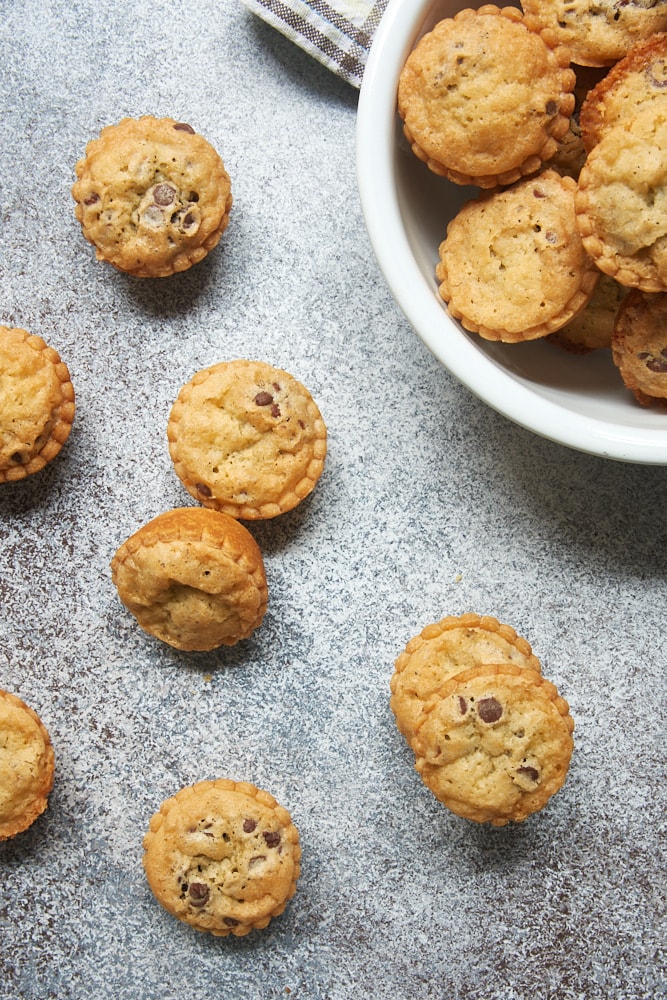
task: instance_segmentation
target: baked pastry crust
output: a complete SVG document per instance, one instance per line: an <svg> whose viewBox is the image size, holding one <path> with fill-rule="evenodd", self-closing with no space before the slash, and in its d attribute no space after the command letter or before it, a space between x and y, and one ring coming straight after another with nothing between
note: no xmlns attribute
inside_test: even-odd
<svg viewBox="0 0 667 1000"><path fill-rule="evenodd" d="M586 306L599 279L599 272L585 252L576 223L574 206L577 183L570 177L561 175L553 170L545 170L536 177L525 178L510 187L482 194L464 205L448 226L446 238L439 247L440 259L436 269L440 293L451 315L466 328L488 340L512 343L544 337L565 325Z"/></svg>
<svg viewBox="0 0 667 1000"><path fill-rule="evenodd" d="M667 293L649 294L633 289L628 294L617 314L612 340L612 357L619 370L624 383L642 406L667 410Z"/></svg>
<svg viewBox="0 0 667 1000"><path fill-rule="evenodd" d="M54 348L48 346L43 339L22 329L0 326L0 483L19 480L41 470L59 453L70 434L75 411L75 396L68 369Z"/></svg>
<svg viewBox="0 0 667 1000"><path fill-rule="evenodd" d="M599 269L624 285L652 292L667 291L667 106L662 111L656 105L640 112L629 121L610 128L590 152L579 176L575 205L577 222L584 247Z"/></svg>
<svg viewBox="0 0 667 1000"><path fill-rule="evenodd" d="M86 239L95 247L97 259L107 262L119 270L138 277L164 277L187 269L204 258L217 244L228 224L232 201L230 178L217 151L186 123L146 115L137 119L124 118L117 124L104 127L98 137L87 144L84 157L75 165L77 180L72 188L76 215Z"/></svg>
<svg viewBox="0 0 667 1000"><path fill-rule="evenodd" d="M557 142L566 132L574 104L573 90L575 79L566 51L551 44L551 38L536 28L532 19L524 17L517 8L486 4L477 10L465 9L437 23L431 32L422 37L404 65L398 85L398 110L403 121L405 134L414 152L431 170L458 184L474 184L487 188L510 183L536 170L556 152Z"/></svg>
<svg viewBox="0 0 667 1000"><path fill-rule="evenodd" d="M48 731L35 711L14 694L0 689L0 842L11 838L27 829L47 809L49 796L54 782L54 752Z"/></svg>
<svg viewBox="0 0 667 1000"><path fill-rule="evenodd" d="M590 89L583 102L580 115L581 137L585 150L589 152L609 129L634 117L638 112L667 102L667 33L663 32L652 36L634 46L625 57L618 61L594 87Z"/></svg>
<svg viewBox="0 0 667 1000"><path fill-rule="evenodd" d="M563 349L576 354L586 354L592 351L610 348L618 308L628 292L627 288L608 275L601 273L592 295L585 308L566 325L547 338L550 342Z"/></svg>
<svg viewBox="0 0 667 1000"><path fill-rule="evenodd" d="M273 796L250 783L220 778L186 787L164 802L151 820L143 842L144 850L143 864L150 887L159 902L169 913L197 930L219 936L244 936L254 929L263 929L276 916L282 913L295 892L300 872L301 851L298 833L287 810L276 802Z"/></svg>
<svg viewBox="0 0 667 1000"><path fill-rule="evenodd" d="M327 444L326 428L318 408L307 389L289 373L263 362L240 359L221 363L199 371L181 390L171 410L167 431L170 453L176 473L189 493L203 505L241 519L254 520L271 518L292 509L313 490L323 470Z"/></svg>
<svg viewBox="0 0 667 1000"><path fill-rule="evenodd" d="M624 57L635 43L667 28L667 11L662 0L635 0L631 2L619 2L615 0L520 0L523 10L532 16L564 46L569 49L573 63L595 67L610 66Z"/></svg>
<svg viewBox="0 0 667 1000"><path fill-rule="evenodd" d="M511 663L541 673L541 666L528 641L517 634L513 628L491 616L467 613L457 616L448 616L436 623L428 625L421 633L410 640L396 661L390 684L391 691L390 706L395 716L397 726L411 747L426 704L445 682L460 673L483 664Z"/></svg>
<svg viewBox="0 0 667 1000"><path fill-rule="evenodd" d="M544 165L544 169L551 168L577 179L586 157L586 149L584 145L581 118L583 106L590 92L607 73L607 69L579 66L573 66L576 80L574 90L575 106L569 120L568 129L564 136L559 139L556 152Z"/></svg>
<svg viewBox="0 0 667 1000"><path fill-rule="evenodd" d="M534 671L510 664L500 664L473 668L447 681L426 706L415 737L416 767L424 782L441 802L458 815L476 822L502 826L510 822L521 822L544 806L565 781L573 749L572 735L574 724L567 704L553 684Z"/></svg>
<svg viewBox="0 0 667 1000"><path fill-rule="evenodd" d="M267 607L268 589L261 551L249 531L241 524L226 514L202 508L187 507L166 511L141 527L120 546L111 563L112 578L121 601L134 616L143 630L170 645L181 650L206 651L225 645L230 646L250 636L261 623Z"/></svg>

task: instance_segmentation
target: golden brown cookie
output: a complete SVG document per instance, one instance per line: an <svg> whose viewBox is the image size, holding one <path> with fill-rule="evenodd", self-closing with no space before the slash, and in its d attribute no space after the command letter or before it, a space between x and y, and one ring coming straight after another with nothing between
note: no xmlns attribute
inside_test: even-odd
<svg viewBox="0 0 667 1000"><path fill-rule="evenodd" d="M261 552L250 532L239 522L225 514L202 508L178 508L161 514L140 528L120 546L111 563L112 578L122 602L135 617L143 630L180 650L205 651L224 645L229 646L249 637L262 621L267 606L268 590Z"/></svg>
<svg viewBox="0 0 667 1000"><path fill-rule="evenodd" d="M568 705L553 684L534 671L511 664L500 664L473 668L447 681L426 705L415 738L416 767L424 782L441 802L458 815L476 822L502 826L511 821L520 822L543 807L565 781L573 749L572 733L574 728Z"/></svg>
<svg viewBox="0 0 667 1000"><path fill-rule="evenodd" d="M650 108L655 104L664 107L667 100L667 33L661 33L650 37L634 46L623 59L619 60L597 84L588 93L583 103L580 116L582 141L586 151L590 151L610 128L622 123L635 116L638 111Z"/></svg>
<svg viewBox="0 0 667 1000"><path fill-rule="evenodd" d="M75 213L86 239L95 246L97 259L108 262L119 270L140 277L164 277L187 269L205 257L217 244L228 223L232 202L230 178L217 151L187 123L146 115L137 119L127 118L105 128L86 147L85 155L76 165L77 180L71 189L77 207Z"/></svg>
<svg viewBox="0 0 667 1000"><path fill-rule="evenodd" d="M612 276L621 284L650 292L667 291L667 107L662 111L655 105L632 117L628 122L611 127L590 152L580 174L575 202L577 222L585 249L600 270Z"/></svg>
<svg viewBox="0 0 667 1000"><path fill-rule="evenodd" d="M533 173L556 152L557 141L565 134L574 104L572 92L575 79L566 50L552 46L550 36L540 34L532 19L523 17L519 9L486 4L477 10L466 9L437 23L432 31L423 36L407 60L399 78L398 110L413 152L435 172L458 184L475 184L485 188L511 183L525 174Z"/></svg>
<svg viewBox="0 0 667 1000"><path fill-rule="evenodd" d="M573 63L594 67L609 66L624 57L633 45L657 32L667 30L667 9L663 0L521 0L521 7L530 15L563 46L569 49Z"/></svg>
<svg viewBox="0 0 667 1000"><path fill-rule="evenodd" d="M574 199L577 186L575 180L547 169L534 178L525 178L508 188L487 192L466 203L448 225L446 237L439 248L440 258L436 271L440 293L451 315L467 329L489 340L511 343L544 337L565 325L586 305L600 275L583 248L575 220Z"/></svg>
<svg viewBox="0 0 667 1000"><path fill-rule="evenodd" d="M627 288L608 275L602 273L591 297L585 308L567 324L555 333L547 337L548 341L563 349L576 354L585 354L595 350L610 348L614 325L618 308L628 292Z"/></svg>
<svg viewBox="0 0 667 1000"><path fill-rule="evenodd" d="M264 362L239 359L214 365L198 372L181 390L172 408L167 429L170 453L178 476L189 493L203 505L238 518L251 520L271 518L292 509L313 490L323 470L327 443L326 428L318 408L307 389L289 373Z"/></svg>
<svg viewBox="0 0 667 1000"><path fill-rule="evenodd" d="M70 434L75 411L74 392L68 369L55 349L48 346L43 339L22 329L0 326L0 483L20 479L39 471L59 453Z"/></svg>
<svg viewBox="0 0 667 1000"><path fill-rule="evenodd" d="M459 616L447 616L437 623L429 625L417 636L411 639L397 659L390 683L391 693L390 704L399 730L411 746L425 705L447 680L468 669L488 663L512 663L541 673L540 663L527 640L519 636L513 628L490 616L467 613Z"/></svg>
<svg viewBox="0 0 667 1000"><path fill-rule="evenodd" d="M49 734L36 712L15 695L0 689L0 841L6 840L25 830L46 810L54 779L54 753Z"/></svg>
<svg viewBox="0 0 667 1000"><path fill-rule="evenodd" d="M631 391L642 406L667 409L667 293L650 294L631 289L618 312L612 340L612 357L621 374L625 386Z"/></svg>
<svg viewBox="0 0 667 1000"><path fill-rule="evenodd" d="M157 899L169 913L200 931L207 931L217 936L243 936L252 930L266 927L271 919L284 911L287 901L294 895L300 872L301 852L298 833L287 810L276 802L273 796L249 783L217 778L184 788L163 803L152 819L143 843L145 852L143 862L149 885Z"/></svg>

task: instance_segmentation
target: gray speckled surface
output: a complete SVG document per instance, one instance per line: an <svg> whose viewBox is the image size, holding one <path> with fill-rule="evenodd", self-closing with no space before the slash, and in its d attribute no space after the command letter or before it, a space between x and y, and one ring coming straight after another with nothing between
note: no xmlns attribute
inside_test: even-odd
<svg viewBox="0 0 667 1000"><path fill-rule="evenodd" d="M666 997L665 912L665 492L667 469L616 464L565 450L517 428L476 400L437 364L406 325L378 270L363 225L354 175L356 93L232 0L37 3L0 2L2 144L0 148L0 322L28 328L56 346L70 367L79 407L67 449L45 472L0 491L0 682L39 710L56 746L57 776L49 810L28 832L0 846L0 998L357 998L385 1000L633 1000ZM265 555L271 600L265 622L250 641L216 654L180 654L146 637L119 605L107 567L116 546L146 519L189 500L173 473L166 445L166 419L179 387L201 366L235 356L261 357L291 371L312 390L329 427L326 471L315 493L290 515L251 528ZM407 640L432 620L468 609L495 615L529 638L546 674L569 700L578 730L568 783L542 813L516 828L484 829L450 815L422 785L388 708L388 684L394 659ZM218 148L232 176L235 204L224 241L207 260L182 276L156 282L133 281L96 262L74 218L69 190L75 161L102 125L140 113L168 114L190 122ZM267 930L239 940L203 936L169 917L151 896L141 869L141 838L151 815L180 785L219 775L256 782L289 808L302 836L303 874L296 897Z"/></svg>

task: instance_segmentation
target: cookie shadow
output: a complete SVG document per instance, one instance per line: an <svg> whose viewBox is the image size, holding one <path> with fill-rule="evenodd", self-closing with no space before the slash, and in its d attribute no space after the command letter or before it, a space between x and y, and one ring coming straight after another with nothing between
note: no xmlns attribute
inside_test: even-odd
<svg viewBox="0 0 667 1000"><path fill-rule="evenodd" d="M316 494L318 486L313 492L303 499L295 508L270 519L249 521L245 520L241 522L253 536L264 556L271 557L279 555L291 546L297 537L306 531L310 522L317 523L322 514L318 509L319 499Z"/></svg>
<svg viewBox="0 0 667 1000"><path fill-rule="evenodd" d="M116 277L126 297L131 300L137 309L146 315L163 319L172 319L190 313L197 304L211 295L211 290L220 282L224 283L225 273L227 269L227 258L225 245L218 245L204 259L191 266L188 270L159 278L141 278L119 272Z"/></svg>

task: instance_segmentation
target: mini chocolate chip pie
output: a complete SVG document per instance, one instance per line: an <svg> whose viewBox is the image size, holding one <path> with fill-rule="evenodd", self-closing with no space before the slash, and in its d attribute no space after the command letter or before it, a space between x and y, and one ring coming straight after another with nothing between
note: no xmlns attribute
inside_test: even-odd
<svg viewBox="0 0 667 1000"><path fill-rule="evenodd" d="M417 769L426 785L442 803L457 815L476 822L502 826L510 822L520 822L544 807L565 781L573 749L574 724L567 704L554 685L537 672L511 664L486 665L467 670L445 682L425 706L413 743Z"/></svg>
<svg viewBox="0 0 667 1000"><path fill-rule="evenodd" d="M625 386L633 394L641 406L667 410L667 292L651 294L631 289L617 313L611 345L613 361L619 370Z"/></svg>
<svg viewBox="0 0 667 1000"><path fill-rule="evenodd" d="M625 286L638 288L646 292L667 292L667 235L665 221L667 205L667 176L664 166L667 147L667 101L662 101L646 105L606 129L589 153L579 176L575 201L576 220L584 247L598 268Z"/></svg>
<svg viewBox="0 0 667 1000"><path fill-rule="evenodd" d="M9 692L0 689L0 841L4 841L26 830L46 810L54 779L54 752L49 734L36 712L18 697Z"/></svg>
<svg viewBox="0 0 667 1000"><path fill-rule="evenodd" d="M419 635L411 639L396 661L390 684L391 690L390 706L395 716L397 727L411 746L425 705L446 681L467 669L487 663L511 663L541 673L540 664L528 641L517 634L511 626L501 623L492 616L466 613L459 616L447 616L437 623L426 626Z"/></svg>
<svg viewBox="0 0 667 1000"><path fill-rule="evenodd" d="M487 340L516 343L545 337L566 325L586 306L592 295L600 274L586 252L579 232L575 210L577 182L549 168L534 178L524 178L512 186L484 193L465 203L449 224L439 250L440 259L436 267L440 295L446 303L449 313L467 329Z"/></svg>
<svg viewBox="0 0 667 1000"><path fill-rule="evenodd" d="M463 9L451 18L444 18L420 39L401 71L398 88L398 111L404 125L404 133L415 155L433 171L458 184L475 184L485 188L512 183L524 175L536 172L557 150L559 141L567 132L575 101L573 91L575 79L567 50L555 43L553 33L542 32L535 22L516 8L485 4L479 9Z"/></svg>
<svg viewBox="0 0 667 1000"><path fill-rule="evenodd" d="M267 607L268 589L261 551L249 531L240 523L224 513L197 507L186 507L167 511L142 526L119 547L111 562L112 578L121 601L134 616L143 630L174 648L192 651L208 651L224 645L229 646L249 637L261 623Z"/></svg>
<svg viewBox="0 0 667 1000"><path fill-rule="evenodd" d="M276 802L273 796L249 783L220 778L185 787L164 802L151 820L143 842L144 850L143 864L149 885L157 900L169 913L197 930L219 936L244 936L254 929L264 929L273 918L283 912L288 901L295 893L300 871L301 850L298 833L287 810Z"/></svg>
<svg viewBox="0 0 667 1000"><path fill-rule="evenodd" d="M241 519L255 520L271 518L292 509L311 493L322 474L327 447L326 426L310 392L292 375L265 362L240 359L216 364L200 371L182 388L171 410L167 431L170 453L177 475L190 494L203 505Z"/></svg>
<svg viewBox="0 0 667 1000"><path fill-rule="evenodd" d="M645 40L634 45L623 59L619 60L588 92L581 107L580 121L583 145L588 153L595 146L609 129L635 116L639 110L664 105L667 93L667 31L662 33L652 34Z"/></svg>
<svg viewBox="0 0 667 1000"><path fill-rule="evenodd" d="M22 329L0 326L0 483L19 480L41 470L58 454L69 437L75 412L75 396L68 368L54 348L48 346L43 339Z"/></svg>
<svg viewBox="0 0 667 1000"><path fill-rule="evenodd" d="M574 64L595 67L611 66L626 55L635 44L659 32L667 31L667 12L663 0L578 0L522 0L522 7L557 44L567 49Z"/></svg>
<svg viewBox="0 0 667 1000"><path fill-rule="evenodd" d="M76 216L88 241L95 246L97 259L108 262L119 270L138 277L163 277L186 270L206 256L217 244L227 226L232 203L231 182L222 160L214 148L187 123L146 115L137 119L124 118L118 124L105 127L86 147L85 156L75 165L77 180L72 188Z"/></svg>

